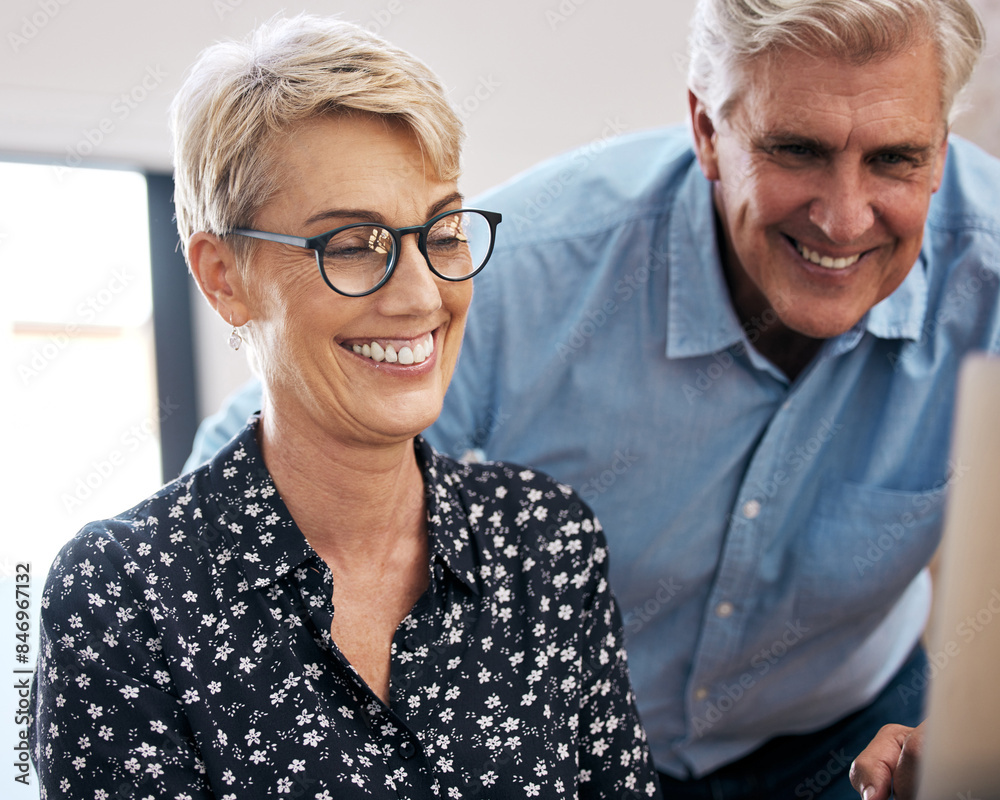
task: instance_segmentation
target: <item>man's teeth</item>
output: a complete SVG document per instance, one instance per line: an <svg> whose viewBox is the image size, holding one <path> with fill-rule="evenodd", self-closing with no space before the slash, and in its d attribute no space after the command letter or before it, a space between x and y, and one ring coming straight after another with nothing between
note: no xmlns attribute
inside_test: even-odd
<svg viewBox="0 0 1000 800"><path fill-rule="evenodd" d="M861 254L857 254L853 256L845 258L832 258L810 250L800 243L796 243L796 247L799 253L807 260L815 264L828 269L840 270L852 265L858 261Z"/></svg>
<svg viewBox="0 0 1000 800"><path fill-rule="evenodd" d="M409 365L422 363L433 353L434 347L433 334L427 334L423 339L412 346L406 345L402 346L397 350L394 345L390 343L383 345L376 341L362 345L356 344L352 346L353 352L377 362L396 363L403 365Z"/></svg>

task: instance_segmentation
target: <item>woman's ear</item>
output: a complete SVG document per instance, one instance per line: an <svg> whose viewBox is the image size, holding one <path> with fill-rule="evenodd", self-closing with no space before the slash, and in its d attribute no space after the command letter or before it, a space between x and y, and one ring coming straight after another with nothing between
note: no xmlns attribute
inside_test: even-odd
<svg viewBox="0 0 1000 800"><path fill-rule="evenodd" d="M237 268L235 256L228 244L215 234L199 232L191 236L188 246L188 259L191 271L203 295L226 323L240 327L249 320L249 312L246 300L246 291L242 277Z"/></svg>
<svg viewBox="0 0 1000 800"><path fill-rule="evenodd" d="M705 105L694 93L689 90L689 106L692 130L694 138L695 152L702 170L708 180L714 181L719 179L718 161L716 146L716 133L714 124Z"/></svg>

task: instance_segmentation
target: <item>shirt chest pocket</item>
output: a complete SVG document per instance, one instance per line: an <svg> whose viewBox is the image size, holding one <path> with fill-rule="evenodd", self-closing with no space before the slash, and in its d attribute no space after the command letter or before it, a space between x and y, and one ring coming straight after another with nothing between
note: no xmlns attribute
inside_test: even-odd
<svg viewBox="0 0 1000 800"><path fill-rule="evenodd" d="M897 491L851 483L844 483L820 499L801 536L797 568L797 613L820 628L849 619L886 611L931 558L939 542L947 493L944 487L918 492Z"/></svg>

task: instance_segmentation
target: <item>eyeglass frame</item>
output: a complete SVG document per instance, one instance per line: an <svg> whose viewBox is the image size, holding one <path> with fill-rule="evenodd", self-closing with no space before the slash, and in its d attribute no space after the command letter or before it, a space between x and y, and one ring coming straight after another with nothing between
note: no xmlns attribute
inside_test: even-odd
<svg viewBox="0 0 1000 800"><path fill-rule="evenodd" d="M472 208L462 208L440 212L422 225L397 228L374 222L357 222L336 228L313 237L300 237L245 228L232 229L231 234L300 247L314 252L321 276L328 287L338 294L348 297L364 297L377 291L390 279L398 263L402 249L402 237L411 234L418 234L418 247L432 273L441 279L452 282L459 282L470 279L479 273L490 259L496 242L496 227L502 220L502 213ZM323 264L323 251L332 238L343 231L357 227L378 227L388 231L393 240L394 249L384 275L374 287L361 293L351 293L343 291L334 286L327 276ZM437 222L445 217L465 212L478 213L488 221L491 237L489 248L481 264L469 275L457 278L443 275L435 269L427 252L426 242L429 231Z"/></svg>

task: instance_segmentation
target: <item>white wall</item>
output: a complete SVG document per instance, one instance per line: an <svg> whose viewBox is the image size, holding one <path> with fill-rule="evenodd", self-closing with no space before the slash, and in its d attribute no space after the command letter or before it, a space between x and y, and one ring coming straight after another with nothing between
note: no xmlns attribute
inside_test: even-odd
<svg viewBox="0 0 1000 800"><path fill-rule="evenodd" d="M463 190L471 196L546 157L619 130L631 131L684 120L685 108L683 66L687 23L695 0L504 0L500 2L445 0L303 0L292 6L273 0L4 0L0 15L0 154L35 155L66 162L129 164L169 170L166 106L198 51L219 38L242 37L259 22L284 9L338 15L373 29L427 61L441 76L465 119L469 134ZM196 322L203 411L215 410L224 395L248 374L244 358L226 349L227 328L198 300ZM996 45L992 45L973 87L974 108L955 128L1000 155L1000 111L994 99L999 72ZM1000 41L1000 0L973 0L985 17L993 40Z"/></svg>

